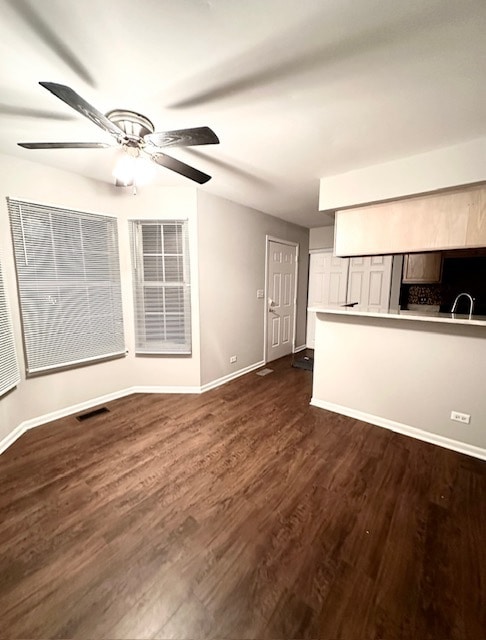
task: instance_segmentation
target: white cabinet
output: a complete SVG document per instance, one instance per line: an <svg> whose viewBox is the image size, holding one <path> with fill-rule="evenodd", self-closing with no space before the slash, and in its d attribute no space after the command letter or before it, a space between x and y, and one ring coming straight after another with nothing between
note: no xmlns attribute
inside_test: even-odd
<svg viewBox="0 0 486 640"><path fill-rule="evenodd" d="M398 300L401 272L402 258L391 256L375 256L348 258L337 258L330 250L317 253L311 253L309 265L308 307L334 307L349 303L357 303L356 309L362 308L372 311L387 311L391 305L398 306ZM308 348L314 348L315 338L315 313L308 311L307 320L307 334L306 343Z"/></svg>

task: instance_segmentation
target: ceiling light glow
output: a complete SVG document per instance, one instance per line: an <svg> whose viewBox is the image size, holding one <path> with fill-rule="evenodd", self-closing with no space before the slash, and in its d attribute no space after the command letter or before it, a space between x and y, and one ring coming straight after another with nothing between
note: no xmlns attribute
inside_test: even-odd
<svg viewBox="0 0 486 640"><path fill-rule="evenodd" d="M115 177L117 185L124 186L130 186L134 184L135 172L135 166L136 158L130 156L124 153L118 160L113 171L113 176Z"/></svg>
<svg viewBox="0 0 486 640"><path fill-rule="evenodd" d="M115 177L117 186L123 186L142 185L147 184L153 180L155 176L155 166L147 160L143 158L134 156L124 153L118 160L113 171L113 176Z"/></svg>

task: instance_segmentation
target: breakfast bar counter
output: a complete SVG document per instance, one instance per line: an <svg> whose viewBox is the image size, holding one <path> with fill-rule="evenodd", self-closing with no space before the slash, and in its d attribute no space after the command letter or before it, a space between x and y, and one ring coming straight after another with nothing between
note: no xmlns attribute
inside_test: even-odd
<svg viewBox="0 0 486 640"><path fill-rule="evenodd" d="M441 323L481 326L486 327L486 316L461 314L453 313L423 313L412 311L403 310L393 311L381 311L362 309L355 309L351 307L329 307L325 308L313 307L309 307L308 311L320 314L327 314L347 316L354 316L374 318L385 318L399 320Z"/></svg>
<svg viewBox="0 0 486 640"><path fill-rule="evenodd" d="M486 317L454 314L406 312L402 311L382 312L366 309L309 307L316 315L313 391L311 403L316 406L472 455L486 460ZM456 413L464 414L464 423L454 419Z"/></svg>

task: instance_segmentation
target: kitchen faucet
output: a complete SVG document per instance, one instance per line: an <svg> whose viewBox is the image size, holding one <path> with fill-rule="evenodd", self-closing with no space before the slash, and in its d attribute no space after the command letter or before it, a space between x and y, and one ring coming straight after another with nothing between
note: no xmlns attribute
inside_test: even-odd
<svg viewBox="0 0 486 640"><path fill-rule="evenodd" d="M451 313L454 314L457 307L458 300L463 296L465 296L470 299L469 300L470 302L469 319L471 319L473 311L474 305L474 300L471 295L465 292L462 292L457 295L454 301L452 308Z"/></svg>

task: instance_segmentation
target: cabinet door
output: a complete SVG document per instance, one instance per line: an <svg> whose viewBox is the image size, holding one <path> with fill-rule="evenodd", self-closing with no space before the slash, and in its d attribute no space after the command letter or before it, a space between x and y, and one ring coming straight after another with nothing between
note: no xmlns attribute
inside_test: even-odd
<svg viewBox="0 0 486 640"><path fill-rule="evenodd" d="M393 256L370 256L368 257L358 257L350 259L348 284L347 301L349 303L358 302L356 308L365 309L371 311L387 311L389 307Z"/></svg>
<svg viewBox="0 0 486 640"><path fill-rule="evenodd" d="M333 306L338 306L346 302L347 279L349 263L349 260L336 257L330 252L323 252L310 254L308 300L308 306L324 307ZM307 334L306 341L307 347L314 348L315 322L315 313L308 311L307 324Z"/></svg>
<svg viewBox="0 0 486 640"><path fill-rule="evenodd" d="M435 252L433 253L423 253L409 254L405 256L403 276L403 282L408 283L435 283L440 282L441 278L442 264L442 256L441 252Z"/></svg>
<svg viewBox="0 0 486 640"><path fill-rule="evenodd" d="M335 251L337 255L352 256L433 251L471 247L486 247L486 185L478 185L470 187L464 187L455 191L431 194L344 210L336 211L335 236Z"/></svg>

